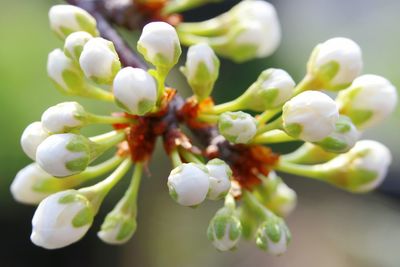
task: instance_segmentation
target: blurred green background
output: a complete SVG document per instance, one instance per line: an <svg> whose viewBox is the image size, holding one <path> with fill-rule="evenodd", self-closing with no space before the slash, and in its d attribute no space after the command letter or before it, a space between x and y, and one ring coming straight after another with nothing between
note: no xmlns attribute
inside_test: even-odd
<svg viewBox="0 0 400 267"><path fill-rule="evenodd" d="M381 141L391 149L394 159L389 176L378 192L365 195L352 195L319 183L296 177L283 177L287 183L297 191L299 198L298 209L287 219L293 235L293 241L287 254L278 258L260 252L253 243L243 242L236 252L219 253L208 243L205 233L209 220L221 203L207 203L196 209L189 209L178 206L168 197L166 181L170 166L162 151L157 152L150 167L152 176L144 180L141 192L137 234L127 245L119 247L104 245L96 237L96 232L103 217L122 192L125 181L110 196L103 207L93 228L82 241L68 248L57 251L47 251L33 246L29 241L30 222L34 209L14 202L9 192L10 183L18 170L30 162L20 149L19 138L26 125L38 119L46 108L59 102L74 99L60 95L53 87L47 78L45 69L47 54L53 49L62 45L49 30L46 11L57 1L43 0L0 0L0 123L1 127L0 152L0 225L2 232L0 246L0 266L120 266L161 267L234 266L309 267L315 266L334 267L400 267L398 247L400 240L400 184L399 180L400 148L398 138L400 129L399 110L389 119L378 127L365 133L365 137ZM332 37L341 36L352 38L363 48L365 72L383 75L400 88L400 0L378 0L277 0L273 2L277 9L282 24L283 38L280 48L272 57L239 65L224 60L216 93L217 102L230 99L236 96L254 80L262 70L268 67L285 68L298 82L305 73L305 65L312 48L318 43ZM223 5L203 7L200 11L186 13L187 20L203 19L228 8L236 1L226 1ZM106 114L114 108L91 101L78 100L90 110ZM178 73L169 79L171 84L183 86L182 93L186 95L183 78ZM99 128L92 128L86 133L91 134L99 132Z"/></svg>

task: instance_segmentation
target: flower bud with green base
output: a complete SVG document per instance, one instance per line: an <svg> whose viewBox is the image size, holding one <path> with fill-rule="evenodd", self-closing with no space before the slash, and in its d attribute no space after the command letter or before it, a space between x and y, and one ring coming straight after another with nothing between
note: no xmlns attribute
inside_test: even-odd
<svg viewBox="0 0 400 267"><path fill-rule="evenodd" d="M165 76L173 66L177 63L181 53L180 41L174 27L164 22L150 22L143 28L142 33L138 41L137 46L138 51L142 54L147 61L155 66L157 70L161 72Z"/></svg>
<svg viewBox="0 0 400 267"><path fill-rule="evenodd" d="M78 7L71 5L55 5L50 8L49 13L50 27L61 39L65 39L68 35L74 32L80 31L84 31L89 33L94 36L98 36L98 32L96 24L96 20L86 11Z"/></svg>
<svg viewBox="0 0 400 267"><path fill-rule="evenodd" d="M335 130L335 126L339 116L338 108L335 102L326 94L316 91L308 91L300 93L284 104L282 117L283 121L283 128L287 134L295 138L310 142L315 142L320 141L331 134Z"/></svg>
<svg viewBox="0 0 400 267"><path fill-rule="evenodd" d="M324 163L336 157L339 154L328 152L319 146L312 143L308 143L306 142L296 150L290 153L281 155L280 158L287 162L302 164L317 164Z"/></svg>
<svg viewBox="0 0 400 267"><path fill-rule="evenodd" d="M217 200L222 198L226 196L229 191L231 187L231 181L232 171L230 167L223 161L219 159L214 159L209 161L206 165L209 173L209 179L210 185L208 193L207 198L213 200Z"/></svg>
<svg viewBox="0 0 400 267"><path fill-rule="evenodd" d="M236 112L226 112L220 115L218 123L218 127L220 134L224 136L227 140L233 143L243 143L245 144L251 141L256 134L257 130L257 121L250 115L241 111Z"/></svg>
<svg viewBox="0 0 400 267"><path fill-rule="evenodd" d="M157 99L157 86L153 77L145 71L138 68L127 67L120 70L116 76L113 83L113 91L116 103L130 113L137 115L143 115L150 111L155 107Z"/></svg>
<svg viewBox="0 0 400 267"><path fill-rule="evenodd" d="M396 106L398 97L396 88L386 79L377 75L362 75L354 80L351 86L347 89L340 92L336 100L339 107L340 113L350 117L356 126L361 129L365 129L376 125L390 115L394 110Z"/></svg>
<svg viewBox="0 0 400 267"><path fill-rule="evenodd" d="M36 245L48 249L55 249L67 246L81 239L86 233L92 224L94 216L96 212L95 209L87 197L76 190L67 190L52 195L43 200L39 205L32 219L32 229L31 240Z"/></svg>
<svg viewBox="0 0 400 267"><path fill-rule="evenodd" d="M180 69L186 77L188 82L194 93L199 101L203 100L208 97L211 93L213 89L216 80L217 80L219 73L220 62L212 49L208 44L203 43L190 46L187 54L186 65Z"/></svg>
<svg viewBox="0 0 400 267"><path fill-rule="evenodd" d="M308 62L307 69L308 74L313 82L319 85L319 88L309 88L312 89L320 89L339 90L348 87L356 77L360 75L363 65L361 48L353 41L346 38L332 38L316 46L313 51Z"/></svg>
<svg viewBox="0 0 400 267"><path fill-rule="evenodd" d="M22 134L20 141L21 146L23 150L27 156L34 160L36 159L36 152L38 147L46 138L50 136L50 134L43 127L41 122L37 121L32 123L27 126Z"/></svg>
<svg viewBox="0 0 400 267"><path fill-rule="evenodd" d="M86 112L84 108L80 104L76 102L63 102L47 109L43 114L41 118L43 128L51 133L59 133L68 132L72 130L82 128L85 124Z"/></svg>
<svg viewBox="0 0 400 267"><path fill-rule="evenodd" d="M209 175L208 171L206 167L200 164L190 163L183 163L172 170L168 178L168 183L169 193L172 198L179 204L185 206L196 206L202 203L206 198L210 186Z"/></svg>
<svg viewBox="0 0 400 267"><path fill-rule="evenodd" d="M336 123L335 130L327 137L322 140L314 143L319 146L328 152L337 153L344 153L348 151L355 145L359 138L360 134L352 122L348 117L341 115Z"/></svg>
<svg viewBox="0 0 400 267"><path fill-rule="evenodd" d="M228 200L225 202L233 202L229 204L225 203L225 207L221 208L210 221L207 231L208 238L212 243L217 250L222 251L226 251L234 249L239 241L241 237L242 233L242 226L236 211L234 201L232 196L227 195Z"/></svg>
<svg viewBox="0 0 400 267"><path fill-rule="evenodd" d="M83 31L78 31L80 32L75 32L69 35L68 36L65 40L64 47L64 52L67 57L71 58L74 62L79 62L79 58L82 52L84 46L89 40L93 38L93 36L92 35L88 33Z"/></svg>
<svg viewBox="0 0 400 267"><path fill-rule="evenodd" d="M79 59L79 63L82 70L86 77L90 79L99 84L111 84L114 78L117 73L121 68L121 64L118 55L115 50L114 44L107 40L100 37L96 37L89 40L84 46Z"/></svg>
<svg viewBox="0 0 400 267"><path fill-rule="evenodd" d="M269 216L259 227L256 236L256 243L259 248L268 252L275 255L280 255L286 252L288 244L291 240L291 236L290 232L285 223L284 220L276 216Z"/></svg>
<svg viewBox="0 0 400 267"><path fill-rule="evenodd" d="M238 100L237 100L243 108L249 109L257 111L262 112L268 109L272 109L277 108L281 106L292 97L294 91L295 83L289 74L285 71L281 69L272 69L272 68L264 71L260 74L256 82L254 82Z"/></svg>

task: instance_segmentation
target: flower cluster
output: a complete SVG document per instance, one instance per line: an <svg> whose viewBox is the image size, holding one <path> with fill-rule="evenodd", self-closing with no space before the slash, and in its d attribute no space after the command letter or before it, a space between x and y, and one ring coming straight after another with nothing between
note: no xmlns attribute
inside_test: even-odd
<svg viewBox="0 0 400 267"><path fill-rule="evenodd" d="M350 192L368 192L379 186L386 174L391 161L391 154L385 146L375 141L359 140L363 132L386 118L395 108L397 101L396 89L387 79L376 75L362 75L362 51L355 42L346 38L333 38L316 46L309 59L305 78L297 84L285 70L272 68L266 69L240 96L231 101L216 105L210 96L218 77L220 64L217 54L240 61L272 54L280 40L280 30L275 10L269 3L258 0L250 0L242 2L226 13L207 21L195 23L182 23L174 27L162 21L151 22L143 27L136 49L153 68L146 69L135 66L122 66L120 59L123 55L118 49L121 42L103 39L94 18L84 10L74 6L60 5L52 7L49 14L51 28L64 42L64 49L56 49L49 54L47 66L48 75L58 89L66 95L87 97L94 100L115 103L122 111L109 115L92 114L77 102L65 102L46 109L39 121L34 122L25 129L21 138L22 150L35 162L20 170L11 186L11 192L17 201L28 204L39 204L32 221L32 243L48 249L62 248L76 242L86 234L109 191L134 167L132 180L124 195L105 218L97 237L109 244L126 243L136 231L138 210L137 200L143 169L150 160L157 137L163 138L165 150L173 166L166 183L171 197L179 205L193 207L201 205L206 199L214 201L224 199L224 204L211 220L207 232L208 237L217 250L224 251L234 249L241 238L253 239L258 247L276 255L284 254L291 239L291 234L283 218L289 215L296 206L297 196L274 171L302 176L326 182ZM181 70L193 92L193 96L183 101L174 88L166 87L165 81L171 69L178 63L182 52L181 43L190 45ZM291 153L279 156L264 145L304 140L304 145ZM80 129L95 124L107 124L113 127L110 132L90 137L83 136ZM168 13L201 5L201 1L172 2L165 7ZM205 145L199 149L185 134L182 123ZM115 155L101 163L94 161L112 148L116 148ZM106 178L92 185L80 187L85 183L107 174ZM338 92L336 99L330 97L325 91Z"/></svg>

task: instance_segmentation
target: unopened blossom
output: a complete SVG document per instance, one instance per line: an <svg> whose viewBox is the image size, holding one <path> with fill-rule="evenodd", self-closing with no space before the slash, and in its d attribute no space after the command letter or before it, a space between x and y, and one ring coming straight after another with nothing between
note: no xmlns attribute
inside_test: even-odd
<svg viewBox="0 0 400 267"><path fill-rule="evenodd" d="M63 102L47 109L43 114L41 119L42 125L44 129L51 133L60 133L67 132L74 129L78 129L84 126L85 122L86 112L80 104L76 102Z"/></svg>
<svg viewBox="0 0 400 267"><path fill-rule="evenodd" d="M75 32L71 34L65 39L64 50L65 55L77 62L78 62L84 46L89 40L93 38L93 36L87 32L83 31L78 31L80 32Z"/></svg>
<svg viewBox="0 0 400 267"><path fill-rule="evenodd" d="M231 187L231 182L230 180L232 175L232 171L230 167L223 161L219 159L213 159L206 164L206 168L208 169L209 175L210 186L209 191L207 197L212 200L217 200L223 198L229 191Z"/></svg>
<svg viewBox="0 0 400 267"><path fill-rule="evenodd" d="M38 121L30 124L26 127L22 134L20 141L23 150L27 156L34 160L36 159L36 152L39 145L50 135L49 132L44 129L42 123Z"/></svg>
<svg viewBox="0 0 400 267"><path fill-rule="evenodd" d="M221 115L219 119L218 125L219 131L226 139L233 143L246 143L250 142L255 135L257 131L257 123L255 119L250 115L241 111L236 112L226 112Z"/></svg>
<svg viewBox="0 0 400 267"><path fill-rule="evenodd" d="M104 242L108 244L115 245L123 244L127 242L132 236L136 230L136 226L137 227L135 218L129 215L120 213L116 214L115 213L111 213L107 215L107 216L104 222L101 227L101 230L97 234L100 239Z"/></svg>
<svg viewBox="0 0 400 267"><path fill-rule="evenodd" d="M259 227L256 236L256 243L258 247L272 254L276 255L280 255L286 252L289 243L291 239L291 235L286 225L282 219L276 216L272 216L264 221Z"/></svg>

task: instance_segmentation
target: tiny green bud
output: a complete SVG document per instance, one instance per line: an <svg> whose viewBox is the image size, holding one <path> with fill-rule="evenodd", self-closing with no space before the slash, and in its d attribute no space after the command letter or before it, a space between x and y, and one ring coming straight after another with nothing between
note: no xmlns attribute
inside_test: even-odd
<svg viewBox="0 0 400 267"><path fill-rule="evenodd" d="M350 117L357 127L363 129L371 127L376 125L390 115L395 109L397 102L397 89L386 79L377 75L362 75L354 80L351 86L347 89L340 92L336 101L338 104L340 113Z"/></svg>
<svg viewBox="0 0 400 267"><path fill-rule="evenodd" d="M234 249L239 241L242 233L242 227L239 218L235 215L235 211L225 207L220 209L211 220L208 227L207 232L208 239L211 241L215 248L221 251L226 251Z"/></svg>
<svg viewBox="0 0 400 267"><path fill-rule="evenodd" d="M236 112L226 112L220 115L218 123L219 132L229 141L233 143L243 143L245 144L251 141L256 134L257 130L257 121L250 115L241 111Z"/></svg>
<svg viewBox="0 0 400 267"><path fill-rule="evenodd" d="M209 175L210 186L209 191L207 197L212 200L217 200L222 198L226 196L229 191L231 187L231 181L232 171L230 167L223 161L219 159L213 159L208 162L206 166L208 170L210 177Z"/></svg>
<svg viewBox="0 0 400 267"><path fill-rule="evenodd" d="M98 232L98 237L103 241L108 244L117 245L126 243L132 236L135 232L137 227L136 219L130 215L124 214L120 212L112 212L107 215L101 227L101 231Z"/></svg>
<svg viewBox="0 0 400 267"><path fill-rule="evenodd" d="M43 128L51 133L61 133L68 132L75 129L78 129L84 126L87 114L85 110L79 103L75 102L63 102L47 109L43 114L41 119Z"/></svg>
<svg viewBox="0 0 400 267"><path fill-rule="evenodd" d="M259 248L264 250L272 254L276 255L280 255L286 252L289 243L291 239L291 234L284 221L280 218L275 216L271 216L264 221L259 227L256 236L256 243Z"/></svg>
<svg viewBox="0 0 400 267"><path fill-rule="evenodd" d="M180 70L185 74L186 78L194 93L200 101L206 98L210 95L212 91L219 74L219 69L220 63L217 57L214 52L210 46L204 43L199 44L189 47L187 55L186 65Z"/></svg>
<svg viewBox="0 0 400 267"><path fill-rule="evenodd" d="M84 31L89 33L94 36L98 36L98 31L96 27L96 20L87 12L81 8L71 5L56 5L50 8L49 13L50 27L61 39L65 39L68 35L74 32L80 31Z"/></svg>
<svg viewBox="0 0 400 267"><path fill-rule="evenodd" d="M83 31L78 31L80 32L75 32L71 34L65 39L64 50L65 55L67 56L76 62L78 62L84 46L89 40L93 38L93 36L88 33Z"/></svg>
<svg viewBox="0 0 400 267"><path fill-rule="evenodd" d="M80 240L86 233L92 224L95 213L93 206L87 198L76 190L67 190L49 196L42 201L36 210L32 220L32 229L31 240L36 245L48 249L55 249L67 246Z"/></svg>

